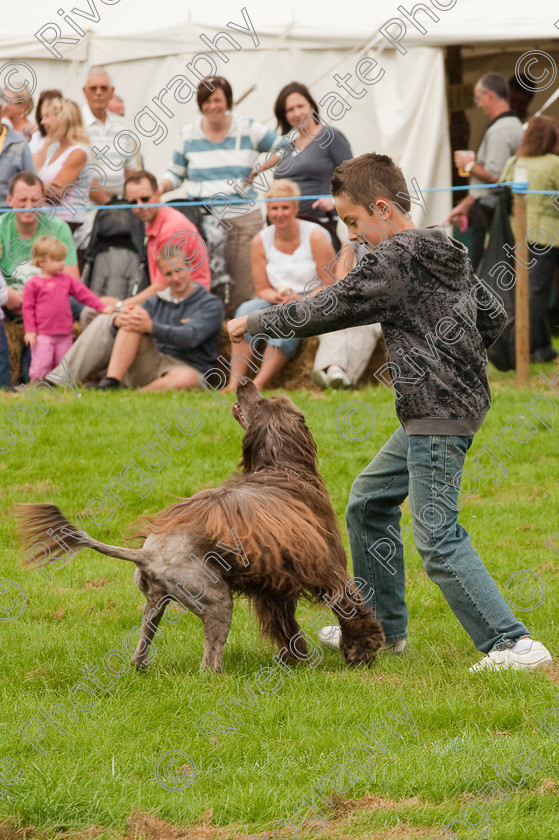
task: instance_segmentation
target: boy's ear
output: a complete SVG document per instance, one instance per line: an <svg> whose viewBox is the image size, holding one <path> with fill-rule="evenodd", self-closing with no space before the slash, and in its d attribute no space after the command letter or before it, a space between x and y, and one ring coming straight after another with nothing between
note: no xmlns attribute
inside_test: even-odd
<svg viewBox="0 0 559 840"><path fill-rule="evenodd" d="M394 209L392 205L388 200L380 198L378 199L369 206L369 210L372 215L379 215L384 218L385 217L389 218L392 214Z"/></svg>

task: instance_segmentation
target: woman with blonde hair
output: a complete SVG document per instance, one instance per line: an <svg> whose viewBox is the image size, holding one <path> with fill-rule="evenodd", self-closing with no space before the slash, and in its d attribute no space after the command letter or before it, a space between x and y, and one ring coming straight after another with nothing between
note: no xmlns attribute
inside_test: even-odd
<svg viewBox="0 0 559 840"><path fill-rule="evenodd" d="M251 262L256 298L242 303L235 313L235 317L241 317L258 310L291 300L301 299L306 294L312 293L308 287L315 277L329 285L331 281L325 270L335 256L329 234L318 224L298 218L300 189L295 182L285 179L274 180L268 194L267 212L271 225L254 236L251 246ZM231 378L224 391L235 391L238 382L250 369L257 372L253 382L260 390L266 386L270 380L294 355L300 343L299 339L268 338L266 351L260 354L250 343L251 337L247 334L240 343L232 345ZM255 356L261 363L259 371ZM320 285L316 283L316 292L320 291Z"/></svg>
<svg viewBox="0 0 559 840"><path fill-rule="evenodd" d="M6 88L2 92L2 116L8 118L14 130L23 135L29 143L29 141L36 127L28 118L34 109L34 104L30 89L27 85L23 85L17 95L13 92Z"/></svg>
<svg viewBox="0 0 559 840"><path fill-rule="evenodd" d="M74 207L83 207L88 203L89 189L94 174L86 172L91 161L91 153L89 141L84 129L80 107L70 99L55 98L45 102L41 121L47 133L43 144L33 157L37 171L45 186L45 196L61 207L55 209L58 216L68 222L73 232L85 221L85 211Z"/></svg>

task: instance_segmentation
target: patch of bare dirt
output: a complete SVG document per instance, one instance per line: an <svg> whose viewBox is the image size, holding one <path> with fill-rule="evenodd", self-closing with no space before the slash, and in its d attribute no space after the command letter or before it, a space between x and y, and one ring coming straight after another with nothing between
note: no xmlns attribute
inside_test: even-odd
<svg viewBox="0 0 559 840"><path fill-rule="evenodd" d="M128 819L128 829L124 840L229 840L233 837L237 840L248 840L248 836L235 829L235 826L218 827L211 825L213 817L213 808L199 818L201 822L194 826L184 827L174 825L154 815L138 811L131 813Z"/></svg>
<svg viewBox="0 0 559 840"><path fill-rule="evenodd" d="M546 676L554 682L559 683L559 668L555 667L549 667L545 669Z"/></svg>
<svg viewBox="0 0 559 840"><path fill-rule="evenodd" d="M378 795L368 794L358 799L347 799L335 793L331 793L328 798L334 803L334 808L329 812L338 816L356 811L373 810L380 810L391 811L411 807L422 807L424 804L416 797L399 800L394 800L389 797Z"/></svg>
<svg viewBox="0 0 559 840"><path fill-rule="evenodd" d="M11 819L0 823L0 840L38 840L45 837L44 833L39 833L33 826L17 827Z"/></svg>
<svg viewBox="0 0 559 840"><path fill-rule="evenodd" d="M109 578L100 578L102 579L91 580L87 581L84 588L87 589L102 589L107 584L113 582L113 579Z"/></svg>
<svg viewBox="0 0 559 840"><path fill-rule="evenodd" d="M17 491L21 491L26 493L33 492L40 492L49 491L53 489L53 483L49 480L44 480L35 484L29 483L25 483L20 485L14 486L10 489Z"/></svg>
<svg viewBox="0 0 559 840"><path fill-rule="evenodd" d="M368 840L412 840L412 838L420 838L432 836L432 827L420 827L403 824L394 827L380 830L368 835Z"/></svg>
<svg viewBox="0 0 559 840"><path fill-rule="evenodd" d="M559 784L553 778L547 778L542 781L540 785L535 791L537 794L542 795L548 794L559 795Z"/></svg>

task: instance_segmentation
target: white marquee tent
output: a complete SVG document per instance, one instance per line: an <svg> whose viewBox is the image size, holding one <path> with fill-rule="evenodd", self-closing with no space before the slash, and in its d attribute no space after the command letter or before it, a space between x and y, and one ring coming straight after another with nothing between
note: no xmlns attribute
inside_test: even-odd
<svg viewBox="0 0 559 840"><path fill-rule="evenodd" d="M465 82L492 68L512 74L516 60L524 53L537 48L555 58L556 19L547 0L532 0L530 5L513 0L427 0L414 20L427 31L423 34L406 15L418 4L374 3L369 0L353 0L346 12L342 3L328 5L320 0L300 0L296 7L255 0L245 6L219 0L194 6L179 0L77 0L61 5L61 0L19 0L3 8L0 35L1 84L13 68L12 85L33 71L37 90L59 86L68 97L80 101L85 67L100 64L107 66L119 95L124 99L129 126L138 134L146 166L161 177L180 127L195 115L195 99L181 105L173 96L187 98L176 77L181 75L194 85L196 69L204 74L211 69L210 60L199 57L189 70L195 56L206 53L214 61L217 71L231 79L239 111L274 127L273 103L281 86L295 79L307 83L318 102L323 99L322 116L346 134L355 154L373 150L389 154L401 164L409 183L413 177L421 187L447 188L452 181L443 47L463 44ZM442 221L450 209L450 192L428 195L429 219L416 210L416 220L427 224ZM327 117L334 105L334 92L350 106L339 120ZM383 73L376 84L364 84L356 77L356 65L368 55L379 63L360 64L361 75L373 80ZM216 54L208 44L220 32L227 32L238 44L221 39ZM538 92L535 102L539 106L554 89L555 85ZM338 88L334 75L346 80L356 95ZM554 66L542 56L541 72L551 77ZM171 89L161 101L165 109L152 101L167 86ZM57 26L66 42L47 47L57 36ZM387 35L400 45L390 44ZM148 106L156 119L144 110Z"/></svg>

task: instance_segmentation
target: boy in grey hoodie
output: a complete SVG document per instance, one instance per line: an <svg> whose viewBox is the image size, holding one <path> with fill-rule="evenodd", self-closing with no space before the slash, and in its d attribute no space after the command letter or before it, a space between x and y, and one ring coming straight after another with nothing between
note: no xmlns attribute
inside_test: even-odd
<svg viewBox="0 0 559 840"><path fill-rule="evenodd" d="M410 203L406 182L400 169L387 155L367 154L338 165L331 182L338 214L347 225L350 240L363 239L373 250L342 280L321 293L228 322L232 341L238 341L246 333L303 337L375 322L381 322L390 360L376 376L395 389L397 414L401 425L352 485L346 514L355 578L364 583L363 594L383 625L388 651L402 653L407 635L403 546L400 531L400 505L409 497L415 543L426 570L477 647L487 655L470 670L485 668L531 668L552 663L550 654L542 644L531 639L525 625L517 621L457 520L460 483L465 456L490 406L486 349L496 340L507 320L502 304L474 274L465 246L449 237L441 227L417 229L409 214ZM339 642L339 627L322 629L321 639L334 648ZM332 308L332 294L338 303Z"/></svg>

